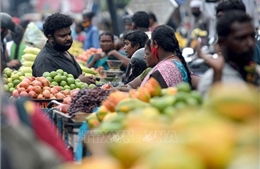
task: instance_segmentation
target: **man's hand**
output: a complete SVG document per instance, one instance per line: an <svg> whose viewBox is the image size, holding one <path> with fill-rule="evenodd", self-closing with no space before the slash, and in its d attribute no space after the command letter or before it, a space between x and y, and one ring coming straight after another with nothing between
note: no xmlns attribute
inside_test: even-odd
<svg viewBox="0 0 260 169"><path fill-rule="evenodd" d="M20 64L19 60L12 60L7 63L7 67L12 68L12 67L16 67L16 66L20 65Z"/></svg>
<svg viewBox="0 0 260 169"><path fill-rule="evenodd" d="M77 78L79 79L83 82L89 84L95 84L96 82L95 78L92 76L86 76L83 74L82 74Z"/></svg>

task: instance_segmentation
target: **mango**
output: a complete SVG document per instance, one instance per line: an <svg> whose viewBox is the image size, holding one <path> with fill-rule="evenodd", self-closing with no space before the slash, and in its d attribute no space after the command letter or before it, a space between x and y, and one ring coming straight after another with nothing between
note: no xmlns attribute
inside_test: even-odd
<svg viewBox="0 0 260 169"><path fill-rule="evenodd" d="M137 98L142 101L146 102L150 102L149 101L151 97L151 96L148 89L144 87L141 87L137 89L138 94Z"/></svg>
<svg viewBox="0 0 260 169"><path fill-rule="evenodd" d="M161 112L163 112L163 111L166 107L171 106L175 103L176 99L174 96L166 96L168 95L161 97L155 97L150 100L150 104L156 108Z"/></svg>
<svg viewBox="0 0 260 169"><path fill-rule="evenodd" d="M100 123L96 115L96 113L94 113L90 114L87 118L86 116L86 121L89 129L92 129L97 127L97 125L98 127Z"/></svg>
<svg viewBox="0 0 260 169"><path fill-rule="evenodd" d="M122 112L126 113L135 109L139 108L143 108L147 106L149 106L149 104L137 99L133 98L127 98L125 99L118 103L119 104L115 107L115 111L118 112Z"/></svg>
<svg viewBox="0 0 260 169"><path fill-rule="evenodd" d="M152 97L161 95L161 91L162 89L159 83L154 78L150 78L144 86L144 88L147 88L149 92Z"/></svg>

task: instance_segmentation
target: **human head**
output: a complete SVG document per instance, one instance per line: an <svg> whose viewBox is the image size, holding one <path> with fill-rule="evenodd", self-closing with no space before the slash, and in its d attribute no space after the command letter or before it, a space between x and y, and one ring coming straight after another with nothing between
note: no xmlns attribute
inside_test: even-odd
<svg viewBox="0 0 260 169"><path fill-rule="evenodd" d="M152 26L153 24L153 23L157 22L157 19L154 13L152 12L150 12L148 13L149 17L149 26Z"/></svg>
<svg viewBox="0 0 260 169"><path fill-rule="evenodd" d="M145 55L144 57L146 61L147 67L153 67L158 64L159 60L154 56L151 50L151 45L150 47L151 41L152 40L148 39L145 45Z"/></svg>
<svg viewBox="0 0 260 169"><path fill-rule="evenodd" d="M134 30L139 30L148 31L149 29L149 15L144 11L138 11L137 13L136 11L132 17L133 27Z"/></svg>
<svg viewBox="0 0 260 169"><path fill-rule="evenodd" d="M0 13L1 17L0 15L1 23L1 39L5 39L4 38L8 33L9 30L12 30L10 31L15 32L15 28L16 26L12 19L12 18L9 14L2 12Z"/></svg>
<svg viewBox="0 0 260 169"><path fill-rule="evenodd" d="M82 24L77 22L75 25L75 32L78 34L82 32L83 30L84 32L84 26L83 28Z"/></svg>
<svg viewBox="0 0 260 169"><path fill-rule="evenodd" d="M200 0L191 0L190 5L191 13L196 17L197 17L201 14L202 6L202 1Z"/></svg>
<svg viewBox="0 0 260 169"><path fill-rule="evenodd" d="M127 57L131 58L134 52L139 49L144 47L146 40L147 42L148 36L142 31L138 30L134 30L132 31L126 32L123 37L124 39L124 49L127 54Z"/></svg>
<svg viewBox="0 0 260 169"><path fill-rule="evenodd" d="M240 10L244 12L246 12L246 7L242 0L221 0L218 4L215 9L216 9L216 14L217 18L218 18L223 15L226 11L235 10Z"/></svg>
<svg viewBox="0 0 260 169"><path fill-rule="evenodd" d="M183 56L182 55L177 38L176 38L174 29L169 26L165 25L159 25L161 26L157 26L152 33L151 44L151 49L156 58L158 58L160 61L164 59L162 55L167 52L168 53L175 53L180 60L187 71L190 85L191 83L190 72L187 66L187 64Z"/></svg>
<svg viewBox="0 0 260 169"><path fill-rule="evenodd" d="M124 17L123 17L125 29L126 31L133 30L132 24L132 20L130 16L128 15Z"/></svg>
<svg viewBox="0 0 260 169"><path fill-rule="evenodd" d="M251 17L244 12L242 11L236 10L232 10L230 11L226 11L224 15L219 18L217 24L218 44L219 44L222 54L227 62L231 62L235 63L240 66L242 66L246 65L251 61L252 61L255 44L255 32Z"/></svg>
<svg viewBox="0 0 260 169"><path fill-rule="evenodd" d="M43 30L44 34L48 39L51 45L57 50L61 52L63 52L67 50L71 47L73 41L72 39L70 26L73 24L73 20L70 16L58 13L55 13L46 18L46 19L43 25Z"/></svg>
<svg viewBox="0 0 260 169"><path fill-rule="evenodd" d="M11 33L13 41L17 44L21 42L24 34L24 28L22 26L18 25L16 25L15 32L13 32Z"/></svg>
<svg viewBox="0 0 260 169"><path fill-rule="evenodd" d="M114 35L110 32L106 31L102 33L101 33L99 37L99 40L100 46L103 52L104 51L106 53L107 53L113 49L114 47Z"/></svg>
<svg viewBox="0 0 260 169"><path fill-rule="evenodd" d="M84 28L88 28L92 23L92 19L95 15L95 13L91 11L84 11L82 15L83 19L83 21L82 25Z"/></svg>

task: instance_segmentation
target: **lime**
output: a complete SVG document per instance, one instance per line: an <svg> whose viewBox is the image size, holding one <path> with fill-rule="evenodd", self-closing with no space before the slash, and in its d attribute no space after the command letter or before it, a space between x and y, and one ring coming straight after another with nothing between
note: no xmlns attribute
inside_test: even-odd
<svg viewBox="0 0 260 169"><path fill-rule="evenodd" d="M63 76L67 77L68 75L68 73L67 72L63 72Z"/></svg>
<svg viewBox="0 0 260 169"><path fill-rule="evenodd" d="M75 89L77 86L74 84L70 84L70 89Z"/></svg>
<svg viewBox="0 0 260 169"><path fill-rule="evenodd" d="M189 84L187 83L183 83L185 82L178 84L177 87L178 93L180 91L188 93L191 91L191 88Z"/></svg>
<svg viewBox="0 0 260 169"><path fill-rule="evenodd" d="M8 91L12 92L16 89L13 87L12 87L8 89L10 90Z"/></svg>
<svg viewBox="0 0 260 169"><path fill-rule="evenodd" d="M12 74L12 70L10 69L6 69L6 71L4 71L4 75L5 73L9 78Z"/></svg>
<svg viewBox="0 0 260 169"><path fill-rule="evenodd" d="M59 83L61 84L59 85L63 87L67 85L66 81L62 81Z"/></svg>
<svg viewBox="0 0 260 169"><path fill-rule="evenodd" d="M62 74L62 76L64 71L61 69L57 69L56 72Z"/></svg>
<svg viewBox="0 0 260 169"><path fill-rule="evenodd" d="M59 75L57 75L53 78L55 82L59 83L60 82L62 81L62 76L58 74Z"/></svg>
<svg viewBox="0 0 260 169"><path fill-rule="evenodd" d="M67 82L69 85L74 84L75 84L75 79L70 77L68 79L67 77Z"/></svg>
<svg viewBox="0 0 260 169"><path fill-rule="evenodd" d="M19 79L21 81L26 77L24 76L20 76Z"/></svg>
<svg viewBox="0 0 260 169"><path fill-rule="evenodd" d="M9 83L8 82L8 79L7 78L3 78L4 85L5 84Z"/></svg>
<svg viewBox="0 0 260 169"><path fill-rule="evenodd" d="M24 73L22 72L17 72L17 74L20 78L20 76L24 76Z"/></svg>
<svg viewBox="0 0 260 169"><path fill-rule="evenodd" d="M50 83L52 84L50 85L54 86L58 86L58 83L54 81Z"/></svg>
<svg viewBox="0 0 260 169"><path fill-rule="evenodd" d="M7 78L9 77L5 74L3 74L2 76L3 78Z"/></svg>
<svg viewBox="0 0 260 169"><path fill-rule="evenodd" d="M70 86L67 85L62 88L66 89L69 89L70 91Z"/></svg>
<svg viewBox="0 0 260 169"><path fill-rule="evenodd" d="M12 74L10 78L12 78L12 80L14 80L19 79L19 75L17 74Z"/></svg>
<svg viewBox="0 0 260 169"><path fill-rule="evenodd" d="M9 89L8 85L6 84L3 86L5 91L8 91Z"/></svg>
<svg viewBox="0 0 260 169"><path fill-rule="evenodd" d="M60 77L62 77L62 81L66 81L67 79L67 77L63 75Z"/></svg>
<svg viewBox="0 0 260 169"><path fill-rule="evenodd" d="M53 71L51 72L50 73L50 77L53 78L58 74L54 71Z"/></svg>
<svg viewBox="0 0 260 169"><path fill-rule="evenodd" d="M20 82L20 80L15 79L13 82L14 86L18 85Z"/></svg>
<svg viewBox="0 0 260 169"><path fill-rule="evenodd" d="M67 77L69 77L73 78L75 77L71 74L68 74Z"/></svg>
<svg viewBox="0 0 260 169"><path fill-rule="evenodd" d="M49 75L48 77L45 78L50 82L54 81L53 80Z"/></svg>
<svg viewBox="0 0 260 169"><path fill-rule="evenodd" d="M44 72L43 74L43 78L44 77L46 78L50 76L50 73L48 72Z"/></svg>
<svg viewBox="0 0 260 169"><path fill-rule="evenodd" d="M96 85L95 84L91 84L87 87L91 89L92 89L96 87Z"/></svg>
<svg viewBox="0 0 260 169"><path fill-rule="evenodd" d="M9 83L12 82L12 78L9 78L7 79Z"/></svg>
<svg viewBox="0 0 260 169"><path fill-rule="evenodd" d="M9 83L7 84L9 89L15 86L14 85L13 83Z"/></svg>
<svg viewBox="0 0 260 169"><path fill-rule="evenodd" d="M81 80L77 79L75 79L75 82L81 82Z"/></svg>
<svg viewBox="0 0 260 169"><path fill-rule="evenodd" d="M81 88L83 82L75 82L76 87Z"/></svg>
<svg viewBox="0 0 260 169"><path fill-rule="evenodd" d="M64 89L61 85L60 88L61 90L65 90Z"/></svg>

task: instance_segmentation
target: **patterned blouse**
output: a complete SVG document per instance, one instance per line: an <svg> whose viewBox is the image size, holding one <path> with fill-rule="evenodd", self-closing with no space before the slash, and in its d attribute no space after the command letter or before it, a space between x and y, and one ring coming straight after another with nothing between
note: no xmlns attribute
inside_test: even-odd
<svg viewBox="0 0 260 169"><path fill-rule="evenodd" d="M150 77L152 77L156 79L160 84L162 88L172 87L176 87L179 83L186 82L188 82L188 75L186 70L182 63L180 61L172 59L166 59L168 60L163 60L158 63L147 75L142 82L141 85L142 86L148 81Z"/></svg>

